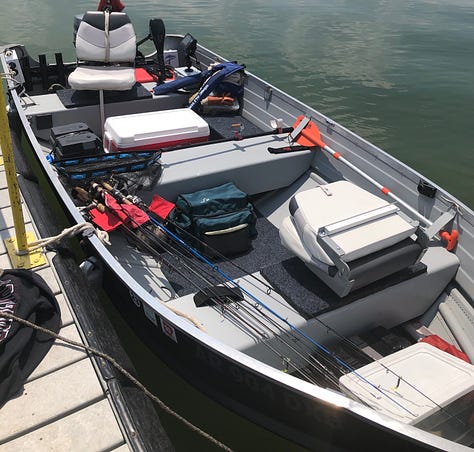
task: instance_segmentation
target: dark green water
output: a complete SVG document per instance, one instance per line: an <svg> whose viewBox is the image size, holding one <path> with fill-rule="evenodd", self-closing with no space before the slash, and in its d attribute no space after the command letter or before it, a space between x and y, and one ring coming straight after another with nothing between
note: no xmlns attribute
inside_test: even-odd
<svg viewBox="0 0 474 452"><path fill-rule="evenodd" d="M149 17L162 17L169 33L192 33L201 43L227 58L244 63L249 70L315 108L398 158L453 194L470 207L474 207L474 2L470 0L334 0L330 2L317 0L223 0L216 2L197 0L170 2L124 0L139 37L146 36ZM119 315L114 315L123 339L145 383L179 412L237 450L297 450L294 446L228 412L199 394L166 369L134 336ZM0 43L16 42L25 43L33 56L46 51L51 58L57 50L63 52L66 61L74 58L72 43L72 15L94 8L98 2L81 0L3 0L0 18ZM161 418L178 450L213 450L208 444L164 414Z"/></svg>

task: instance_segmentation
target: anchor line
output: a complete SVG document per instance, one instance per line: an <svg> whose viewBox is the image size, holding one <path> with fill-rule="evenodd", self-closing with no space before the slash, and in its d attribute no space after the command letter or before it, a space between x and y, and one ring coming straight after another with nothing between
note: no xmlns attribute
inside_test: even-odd
<svg viewBox="0 0 474 452"><path fill-rule="evenodd" d="M355 369L343 360L334 354L328 349L282 316L272 308L239 284L194 248L185 242L161 222L152 216L148 215L152 223L153 223L166 233L170 238L179 243L193 255L214 270L233 286L239 289L257 304L261 306L281 321L285 323L291 330L297 333L311 343L322 352L331 357L341 366L350 372L389 400L404 411L415 418L415 414L366 378Z"/></svg>
<svg viewBox="0 0 474 452"><path fill-rule="evenodd" d="M186 279L198 290L202 288L193 281L188 279L184 273L169 262L153 248L150 244L143 240L131 229L125 225L121 225L121 229L135 242L139 242L141 246L146 248L157 260L169 266L179 273L182 277ZM233 322L239 326L239 322L246 324L248 328L252 329L265 340L268 336L268 334L259 330L240 315L236 310L228 308L233 305L220 302L221 308L239 320ZM263 343L267 347L280 358L302 374L309 381L315 383L309 375L291 363L291 359L287 358L280 352L273 347L264 340ZM166 242L152 233L149 229L136 223L138 229L148 236L154 241L158 241L160 246L166 248ZM291 349L309 364L312 364L309 359L304 356L297 350L293 348L291 344L282 340L274 331L270 330L271 332L278 340ZM201 272L194 270L188 266L188 270L192 270L195 275L203 279ZM126 210L121 211L133 222L135 221ZM218 300L223 297L214 292L214 299ZM323 375L323 372L313 365L313 367ZM269 329L262 321L260 323L263 327ZM259 322L258 317L253 316L255 321ZM250 311L246 310L247 314L252 314ZM210 283L204 279L207 284L206 287ZM333 379L333 384L338 381ZM232 303L235 300L229 299Z"/></svg>

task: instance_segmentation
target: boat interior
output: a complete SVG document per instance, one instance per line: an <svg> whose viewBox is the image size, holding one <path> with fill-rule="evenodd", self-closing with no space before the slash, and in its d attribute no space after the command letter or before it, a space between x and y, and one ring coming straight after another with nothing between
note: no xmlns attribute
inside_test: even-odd
<svg viewBox="0 0 474 452"><path fill-rule="evenodd" d="M149 207L157 196L174 204L182 194L203 192L230 182L245 194L253 212L255 233L249 234L249 224L244 224L248 240L240 247L241 229L229 228L218 239L212 233L199 239L165 219L165 232L157 226L119 227L109 232L110 250L120 265L153 296L194 325L228 346L272 367L318 385L340 391L407 424L415 424L430 431L443 430L443 435L466 445L474 442L472 415L474 368L463 360L420 342L425 336L436 335L474 359L472 343L474 319L472 306L454 281L460 264L458 256L418 218L376 190L367 180L342 165L331 165L326 153L317 146L299 146L293 138L298 125L288 119L307 118L297 103L279 119L278 97L283 93L261 85L261 81L239 72L243 93L228 101L200 105L194 114L206 123L200 140L179 138L185 127L173 120L167 130L167 138L177 142L159 149L140 147L160 154L141 171L117 171L104 177L93 172L93 181L107 183L126 197ZM202 86L186 86L161 95L154 88L205 71L217 56L198 46L192 37L165 36L163 24L151 23L150 34L158 52L137 60L133 26L117 12L110 24L110 42L115 42L102 65L93 44L83 42L83 33L104 31L97 14L87 13L76 25L75 41L78 63L64 63L57 54L55 63L47 64L43 55L37 62L20 46L12 48L22 67L20 92L24 111L46 158L55 159L52 132L83 121L102 144L127 127L121 124L114 131L114 118L125 118L126 124L162 121L155 115L188 110L190 99ZM90 190L91 178L71 179L62 166L56 166L58 177L71 194L77 186ZM393 390L398 372L421 390ZM327 137L341 151L355 144L343 137ZM373 388L365 382L371 377L388 397L373 396ZM433 376L431 383L418 378L422 367L428 365ZM315 117L310 118L325 132L328 125ZM389 400L401 393L403 408ZM83 206L85 200L76 197L75 202ZM392 375L386 370L391 366L396 369Z"/></svg>

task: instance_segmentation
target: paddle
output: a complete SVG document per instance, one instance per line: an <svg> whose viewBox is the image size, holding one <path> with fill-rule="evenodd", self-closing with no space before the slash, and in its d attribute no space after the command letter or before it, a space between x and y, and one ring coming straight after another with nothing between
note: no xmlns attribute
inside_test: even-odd
<svg viewBox="0 0 474 452"><path fill-rule="evenodd" d="M347 165L351 169L381 190L384 195L389 196L412 213L428 227L432 225L433 223L422 215L416 210L395 195L386 187L382 185L370 176L358 168L349 161L342 157L341 154L326 145L322 139L318 128L314 122L309 121L294 139L299 145L306 146L317 146L331 154L336 159ZM299 116L293 126L295 131L300 123L308 119L303 116Z"/></svg>

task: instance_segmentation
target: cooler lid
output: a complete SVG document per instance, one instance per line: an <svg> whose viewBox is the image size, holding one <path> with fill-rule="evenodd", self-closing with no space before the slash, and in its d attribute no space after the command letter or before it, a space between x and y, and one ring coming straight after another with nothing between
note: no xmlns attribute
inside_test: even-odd
<svg viewBox="0 0 474 452"><path fill-rule="evenodd" d="M407 424L415 424L463 395L474 389L474 366L458 358L425 343L418 343L400 351L376 361L343 376L339 379L340 387L344 392L354 395L373 408L399 420Z"/></svg>
<svg viewBox="0 0 474 452"><path fill-rule="evenodd" d="M147 144L173 139L207 137L209 134L209 127L206 121L194 111L187 108L177 109L110 117L106 120L104 128L112 140L119 146Z"/></svg>

